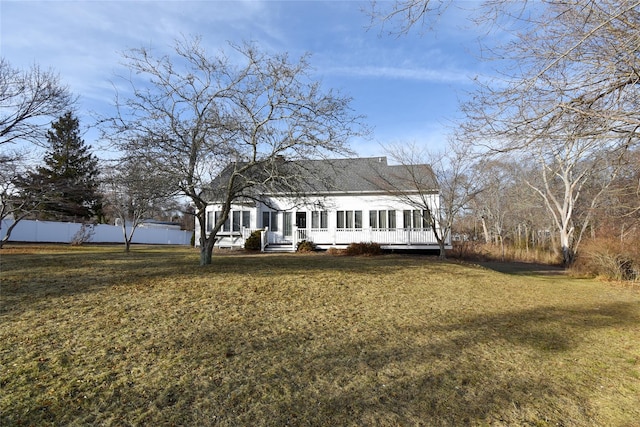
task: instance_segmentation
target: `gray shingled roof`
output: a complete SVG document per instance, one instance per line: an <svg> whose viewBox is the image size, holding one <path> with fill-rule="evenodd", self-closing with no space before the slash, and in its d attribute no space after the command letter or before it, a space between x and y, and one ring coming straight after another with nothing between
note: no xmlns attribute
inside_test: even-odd
<svg viewBox="0 0 640 427"><path fill-rule="evenodd" d="M288 162L291 166L300 169L299 175L307 177L301 184L301 191L307 193L344 192L384 192L394 190L402 190L407 191L416 190L409 168L400 165L396 166L388 165L386 157L372 157L370 158L358 158L315 160L308 160ZM428 174L431 179L432 188L435 189L435 182L430 168L426 165L417 165L422 168L423 180Z"/></svg>
<svg viewBox="0 0 640 427"><path fill-rule="evenodd" d="M279 175L287 178L282 182L274 182L267 188L253 188L251 193L264 195L279 193L316 194L339 193L364 193L399 192L416 191L416 176L420 181L421 190L436 190L435 180L431 168L427 165L388 165L386 157L370 157L368 158L356 158L288 161L283 159L277 162L269 164L270 169L277 165ZM225 187L230 171L234 168L230 166L211 185L214 194L217 186ZM260 176L267 174L265 165L259 165L253 170L252 174L258 181Z"/></svg>

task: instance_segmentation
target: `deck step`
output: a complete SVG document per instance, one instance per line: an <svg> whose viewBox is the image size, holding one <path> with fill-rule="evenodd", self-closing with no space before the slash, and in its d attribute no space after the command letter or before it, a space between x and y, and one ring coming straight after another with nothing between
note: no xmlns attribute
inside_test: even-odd
<svg viewBox="0 0 640 427"><path fill-rule="evenodd" d="M295 251L291 244L270 244L265 247L265 252L293 252Z"/></svg>

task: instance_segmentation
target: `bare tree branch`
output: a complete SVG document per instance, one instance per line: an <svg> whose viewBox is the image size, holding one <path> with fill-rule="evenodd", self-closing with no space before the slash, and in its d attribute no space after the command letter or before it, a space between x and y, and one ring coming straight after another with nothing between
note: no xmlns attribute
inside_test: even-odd
<svg viewBox="0 0 640 427"><path fill-rule="evenodd" d="M0 57L0 144L22 141L38 144L44 144L44 135L52 120L72 108L76 100L70 93L67 86L62 85L58 75L51 70L45 71L41 69L36 65L25 71L12 67L6 59Z"/></svg>
<svg viewBox="0 0 640 427"><path fill-rule="evenodd" d="M273 181L292 182L276 167L280 158L297 159L316 158L331 154L343 154L347 152L348 139L364 130L349 107L350 99L330 91L325 91L308 76L309 64L306 56L294 62L285 54L268 55L253 44L231 45L233 62L223 53L212 57L203 49L200 38L177 40L172 56L157 56L145 49L135 49L124 54L126 64L134 72L128 80L134 94L125 100L115 99L120 116L104 122L111 125L104 133L118 144L123 143L173 177L174 188L193 202L201 233L201 264L208 264L218 232L226 220L234 201L248 197L252 187ZM223 205L222 215L209 234L206 229L206 208L214 198ZM211 183L222 174L224 181L218 178L213 188Z"/></svg>

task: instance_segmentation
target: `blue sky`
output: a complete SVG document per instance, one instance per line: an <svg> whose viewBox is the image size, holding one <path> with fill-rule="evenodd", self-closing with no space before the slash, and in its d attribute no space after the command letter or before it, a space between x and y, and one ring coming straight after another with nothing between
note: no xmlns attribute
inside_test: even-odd
<svg viewBox="0 0 640 427"><path fill-rule="evenodd" d="M52 67L79 98L78 114L83 125L90 125L92 111L107 115L112 108L114 75L122 72L121 51L138 47L150 47L161 53L170 53L173 40L183 35L200 35L209 52L228 48L227 42L255 41L264 49L273 52L289 52L294 58L310 52L315 78L328 88L334 88L353 98L352 106L356 113L366 116L366 123L374 129L370 139L352 141L352 147L361 156L373 156L385 154L380 144L409 142L428 145L433 148L443 147L453 119L458 116L458 100L473 88L471 79L486 72L475 51L480 30L470 27L465 18L466 10L474 2L457 1L439 21L435 32L417 31L405 36L389 36L381 26L370 27L370 17L362 10L370 8L369 2L351 1L86 1L2 1L0 5L0 53L14 66L26 68L35 62L44 68ZM84 140L98 149L97 133L89 131Z"/></svg>

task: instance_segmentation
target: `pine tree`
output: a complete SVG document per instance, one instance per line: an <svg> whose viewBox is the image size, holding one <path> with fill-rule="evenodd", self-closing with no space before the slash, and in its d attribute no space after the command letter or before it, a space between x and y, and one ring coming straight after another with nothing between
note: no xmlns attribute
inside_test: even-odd
<svg viewBox="0 0 640 427"><path fill-rule="evenodd" d="M32 173L27 181L30 188L39 188L42 194L40 204L38 209L44 218L66 221L86 221L101 216L102 204L102 198L99 192L99 178L98 159L90 151L91 147L86 145L80 135L78 119L74 117L70 111L50 125L52 129L47 132L47 139L50 146L44 158L44 166L39 167Z"/></svg>

